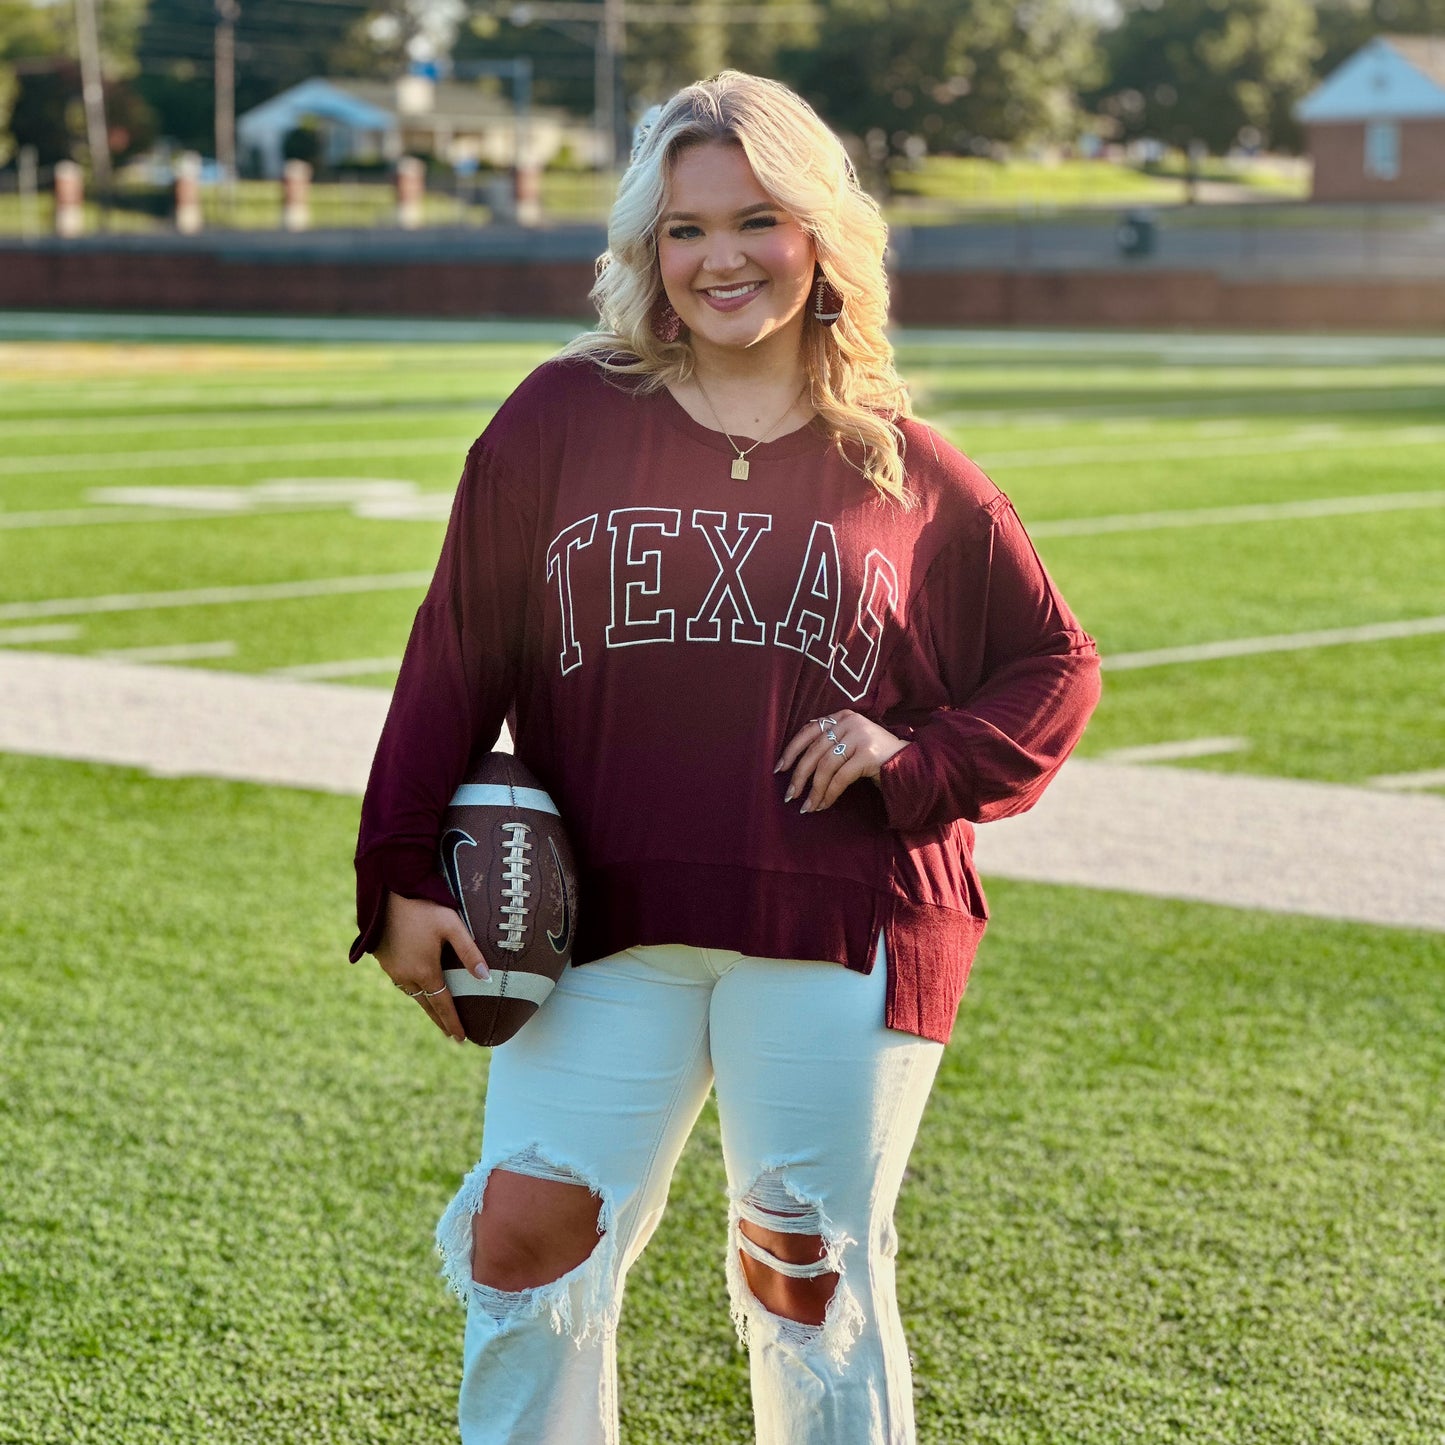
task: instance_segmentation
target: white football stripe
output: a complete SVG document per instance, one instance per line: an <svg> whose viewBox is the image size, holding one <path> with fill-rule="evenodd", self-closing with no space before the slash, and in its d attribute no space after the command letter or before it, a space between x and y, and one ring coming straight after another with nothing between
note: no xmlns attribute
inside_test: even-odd
<svg viewBox="0 0 1445 1445"><path fill-rule="evenodd" d="M1222 755L1247 750L1250 745L1247 739L1236 737L1204 737L1112 749L1103 755L1107 761L1119 763L1138 763L1165 762Z"/></svg>
<svg viewBox="0 0 1445 1445"><path fill-rule="evenodd" d="M481 979L463 969L448 969L443 971L443 981L453 997L496 997L502 995L511 998L520 998L540 1006L554 988L554 981L544 975L518 970L505 971L493 970L489 978Z"/></svg>
<svg viewBox="0 0 1445 1445"><path fill-rule="evenodd" d="M1290 634L1238 638L1177 647L1107 655L1100 661L1104 668L1114 670L1145 668L1275 652L1310 650L1321 647L1402 639L1445 632L1445 615Z"/></svg>
<svg viewBox="0 0 1445 1445"><path fill-rule="evenodd" d="M108 612L132 611L273 600L290 600L319 596L423 588L431 581L432 573L420 571L391 574L352 576L256 584L222 586L154 592L11 602L0 604L0 620L28 619L51 616L77 616Z"/></svg>
<svg viewBox="0 0 1445 1445"><path fill-rule="evenodd" d="M499 785L464 784L459 786L451 801L451 806L514 806L560 816L556 805L544 791L537 789Z"/></svg>
<svg viewBox="0 0 1445 1445"><path fill-rule="evenodd" d="M1445 491L1435 491L1349 496L1288 502L1110 515L1088 518L1055 519L1029 523L1030 536L1091 536L1118 532L1279 521L1445 507Z"/></svg>

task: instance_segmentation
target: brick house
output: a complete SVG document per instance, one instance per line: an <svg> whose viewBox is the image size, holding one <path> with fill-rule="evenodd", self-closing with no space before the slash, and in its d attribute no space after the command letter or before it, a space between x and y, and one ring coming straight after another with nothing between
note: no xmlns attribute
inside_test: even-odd
<svg viewBox="0 0 1445 1445"><path fill-rule="evenodd" d="M1338 67L1296 107L1296 116L1304 126L1313 166L1312 200L1324 202L1397 201L1445 201L1445 35L1382 35L1375 38Z"/></svg>

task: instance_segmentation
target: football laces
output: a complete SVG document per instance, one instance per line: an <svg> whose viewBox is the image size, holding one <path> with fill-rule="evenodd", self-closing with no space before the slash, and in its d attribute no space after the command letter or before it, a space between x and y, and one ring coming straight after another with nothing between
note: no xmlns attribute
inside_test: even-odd
<svg viewBox="0 0 1445 1445"><path fill-rule="evenodd" d="M530 826L524 823L514 822L501 825L508 837L503 847L503 904L499 911L503 918L499 925L498 949L521 953L529 906L530 858L532 844L528 837Z"/></svg>

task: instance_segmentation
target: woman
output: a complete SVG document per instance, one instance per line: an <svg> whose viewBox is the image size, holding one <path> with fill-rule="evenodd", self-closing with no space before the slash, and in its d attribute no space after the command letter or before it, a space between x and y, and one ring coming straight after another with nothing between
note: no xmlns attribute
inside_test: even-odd
<svg viewBox="0 0 1445 1445"><path fill-rule="evenodd" d="M448 1278L468 1305L459 1417L464 1442L615 1442L615 1334L624 1277L659 1222L674 1164L711 1086L716 1088L729 1190L728 1282L763 1445L892 1445L915 1438L908 1357L894 1295L892 1205L987 914L971 860L972 824L1028 808L1075 744L1098 695L1096 651L1051 584L1008 501L970 461L912 415L886 339L885 226L836 139L801 99L779 84L728 70L672 98L641 133L620 187L593 296L602 321L518 386L469 453L435 578L415 622L363 808L358 864L358 941L447 1034L461 1034L438 964L442 942L486 972L436 869L438 822L454 788L508 720L516 750L557 800L579 857L581 900L573 962L540 1012L491 1058L481 1154L436 1231Z"/></svg>

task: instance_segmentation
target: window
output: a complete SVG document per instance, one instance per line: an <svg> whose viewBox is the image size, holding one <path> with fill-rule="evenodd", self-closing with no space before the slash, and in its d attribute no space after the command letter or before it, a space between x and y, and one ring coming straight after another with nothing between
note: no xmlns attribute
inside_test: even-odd
<svg viewBox="0 0 1445 1445"><path fill-rule="evenodd" d="M1366 175L1376 179L1389 180L1395 179L1399 173L1399 128L1397 123L1390 121L1367 122L1365 129L1364 170Z"/></svg>

